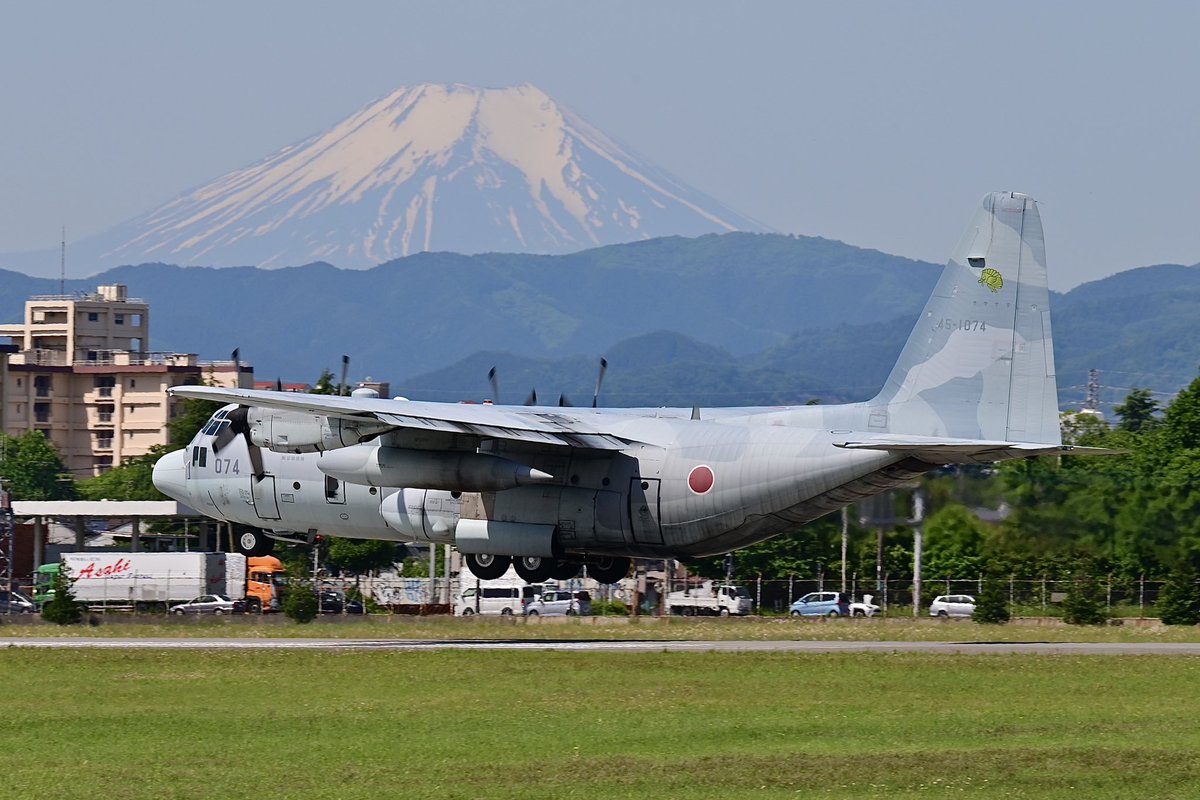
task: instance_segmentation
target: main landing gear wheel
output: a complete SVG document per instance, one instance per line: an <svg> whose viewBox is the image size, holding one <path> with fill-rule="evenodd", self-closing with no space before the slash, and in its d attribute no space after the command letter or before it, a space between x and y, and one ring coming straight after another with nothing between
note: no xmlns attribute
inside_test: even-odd
<svg viewBox="0 0 1200 800"><path fill-rule="evenodd" d="M489 554L466 554L465 558L467 566L471 573L482 580L492 580L502 577L512 562L511 557Z"/></svg>
<svg viewBox="0 0 1200 800"><path fill-rule="evenodd" d="M550 579L557 563L555 559L532 556L514 557L513 565L518 575L527 583L542 583Z"/></svg>
<svg viewBox="0 0 1200 800"><path fill-rule="evenodd" d="M251 528L245 528L240 531L237 540L237 551L249 557L257 557L270 555L275 548L275 540L259 530Z"/></svg>
<svg viewBox="0 0 1200 800"><path fill-rule="evenodd" d="M579 573L582 566L581 563L559 560L554 566L550 577L555 580L562 581L570 580L576 577Z"/></svg>
<svg viewBox="0 0 1200 800"><path fill-rule="evenodd" d="M616 583L627 576L631 565L631 560L626 557L604 557L588 563L587 568L587 576L602 584L609 584Z"/></svg>

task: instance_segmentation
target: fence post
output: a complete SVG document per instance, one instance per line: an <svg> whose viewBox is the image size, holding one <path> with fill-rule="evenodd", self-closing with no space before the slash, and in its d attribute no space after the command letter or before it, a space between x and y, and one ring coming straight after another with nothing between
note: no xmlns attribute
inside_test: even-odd
<svg viewBox="0 0 1200 800"><path fill-rule="evenodd" d="M1009 609L1010 613L1015 607L1015 575L1010 573Z"/></svg>
<svg viewBox="0 0 1200 800"><path fill-rule="evenodd" d="M1043 574L1041 584L1041 604L1042 616L1045 617L1047 612L1047 578L1044 572Z"/></svg>
<svg viewBox="0 0 1200 800"><path fill-rule="evenodd" d="M758 572L756 583L756 607L758 616L762 614L761 600L762 578L762 574Z"/></svg>
<svg viewBox="0 0 1200 800"><path fill-rule="evenodd" d="M794 601L794 574L789 574L788 591L788 606Z"/></svg>
<svg viewBox="0 0 1200 800"><path fill-rule="evenodd" d="M1110 572L1107 577L1106 607L1107 611L1111 612L1112 601L1111 597L1112 593L1112 576Z"/></svg>
<svg viewBox="0 0 1200 800"><path fill-rule="evenodd" d="M1139 617L1145 617L1144 602L1144 572L1139 577Z"/></svg>

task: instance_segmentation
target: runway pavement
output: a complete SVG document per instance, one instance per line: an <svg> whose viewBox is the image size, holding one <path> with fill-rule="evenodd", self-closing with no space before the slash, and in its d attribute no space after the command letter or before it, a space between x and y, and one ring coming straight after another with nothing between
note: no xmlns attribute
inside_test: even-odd
<svg viewBox="0 0 1200 800"><path fill-rule="evenodd" d="M859 653L1008 654L1069 655L1169 655L1200 656L1200 643L1098 643L996 642L759 641L545 640L417 640L282 638L272 639L218 638L169 638L33 637L0 639L0 647L55 649L149 649L156 650L189 649L227 650L272 649L417 651L422 650L516 650L590 652L715 652Z"/></svg>

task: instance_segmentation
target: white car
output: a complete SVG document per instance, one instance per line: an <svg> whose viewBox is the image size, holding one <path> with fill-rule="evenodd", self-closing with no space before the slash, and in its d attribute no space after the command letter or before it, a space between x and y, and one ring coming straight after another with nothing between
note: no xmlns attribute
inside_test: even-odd
<svg viewBox="0 0 1200 800"><path fill-rule="evenodd" d="M217 594L198 596L185 603L170 607L170 612L175 615L196 614L212 614L216 615L231 614L235 611L235 601L226 596Z"/></svg>
<svg viewBox="0 0 1200 800"><path fill-rule="evenodd" d="M850 615L856 617L873 617L880 613L881 607L873 603L874 596L869 594L863 594L861 602L850 602Z"/></svg>
<svg viewBox="0 0 1200 800"><path fill-rule="evenodd" d="M938 617L971 617L975 610L975 599L968 595L943 595L935 597L930 607L930 615Z"/></svg>

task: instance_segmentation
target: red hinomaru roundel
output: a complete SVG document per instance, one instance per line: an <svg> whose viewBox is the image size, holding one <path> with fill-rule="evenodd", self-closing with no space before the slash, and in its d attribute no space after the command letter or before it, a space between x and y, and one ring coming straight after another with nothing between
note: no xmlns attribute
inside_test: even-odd
<svg viewBox="0 0 1200 800"><path fill-rule="evenodd" d="M714 474L710 467L703 465L698 465L691 470L688 477L688 486L695 494L704 494L710 490L714 484L715 480Z"/></svg>

